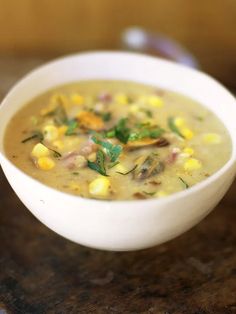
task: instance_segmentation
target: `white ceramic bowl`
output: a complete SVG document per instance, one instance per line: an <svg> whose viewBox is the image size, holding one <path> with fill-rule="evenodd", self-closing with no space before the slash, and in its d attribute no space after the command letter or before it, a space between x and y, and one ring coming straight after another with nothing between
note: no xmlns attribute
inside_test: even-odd
<svg viewBox="0 0 236 314"><path fill-rule="evenodd" d="M216 205L224 195L233 181L236 171L236 102L234 98L223 86L207 75L191 69L173 63L139 54L116 52L94 52L74 55L56 60L41 67L32 72L15 85L3 101L0 110L0 161L4 172L9 182L18 196L25 205L40 221L59 234L80 244L96 248L110 250L134 250L150 247L167 241L181 234L192 227L207 215ZM18 109L32 98L49 89L58 85L85 79L112 79L136 81L168 89L182 93L202 103L220 117L231 135L233 149L230 160L216 173L202 182L189 189L161 199L126 201L109 201L86 199L70 195L53 189L33 179L14 166L7 158L4 151L3 140L5 129L8 122Z"/></svg>

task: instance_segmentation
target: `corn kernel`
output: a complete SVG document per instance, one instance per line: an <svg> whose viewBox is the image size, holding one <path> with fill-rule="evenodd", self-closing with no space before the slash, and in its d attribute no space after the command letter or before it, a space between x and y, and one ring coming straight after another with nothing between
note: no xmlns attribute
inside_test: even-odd
<svg viewBox="0 0 236 314"><path fill-rule="evenodd" d="M50 155L50 151L47 147L40 143L39 143L35 145L31 153L32 156L38 158L42 157L46 157Z"/></svg>
<svg viewBox="0 0 236 314"><path fill-rule="evenodd" d="M221 141L221 136L215 133L207 133L203 135L203 139L205 143L212 144L219 144Z"/></svg>
<svg viewBox="0 0 236 314"><path fill-rule="evenodd" d="M121 105L125 105L129 103L128 98L125 94L117 94L115 97L115 101L116 103Z"/></svg>
<svg viewBox="0 0 236 314"><path fill-rule="evenodd" d="M55 163L50 157L39 157L37 163L39 168L43 170L51 170L53 167L54 169Z"/></svg>
<svg viewBox="0 0 236 314"><path fill-rule="evenodd" d="M89 185L89 193L92 195L100 197L105 197L109 194L110 180L106 177L98 177L98 178L92 181Z"/></svg>
<svg viewBox="0 0 236 314"><path fill-rule="evenodd" d="M178 127L183 127L185 123L185 120L184 119L180 117L176 117L174 120L175 125Z"/></svg>
<svg viewBox="0 0 236 314"><path fill-rule="evenodd" d="M155 195L156 196L159 198L162 198L168 196L168 193L162 190L158 191Z"/></svg>
<svg viewBox="0 0 236 314"><path fill-rule="evenodd" d="M147 100L149 105L151 105L151 106L159 108L163 106L163 104L164 104L162 99L160 97L156 96L149 96Z"/></svg>
<svg viewBox="0 0 236 314"><path fill-rule="evenodd" d="M77 105L81 105L84 104L84 97L79 94L72 94L70 98L73 103L73 104Z"/></svg>
<svg viewBox="0 0 236 314"><path fill-rule="evenodd" d="M184 169L187 171L191 171L200 169L202 166L201 162L198 160L194 158L189 158L184 164Z"/></svg>
<svg viewBox="0 0 236 314"><path fill-rule="evenodd" d="M58 128L58 132L59 136L63 136L66 132L68 128L68 126L64 125L63 125Z"/></svg>
<svg viewBox="0 0 236 314"><path fill-rule="evenodd" d="M187 147L183 149L183 152L188 155L191 156L194 154L194 150L190 147Z"/></svg>
<svg viewBox="0 0 236 314"><path fill-rule="evenodd" d="M61 140L57 140L52 143L54 147L60 150L64 148L64 144Z"/></svg>
<svg viewBox="0 0 236 314"><path fill-rule="evenodd" d="M190 129L186 128L181 128L180 131L182 135L183 135L185 139L189 140L192 139L193 135L194 135L192 131Z"/></svg>
<svg viewBox="0 0 236 314"><path fill-rule="evenodd" d="M47 141L52 142L50 141L55 141L58 137L59 135L58 128L52 125L49 125L45 126L43 130L44 138Z"/></svg>

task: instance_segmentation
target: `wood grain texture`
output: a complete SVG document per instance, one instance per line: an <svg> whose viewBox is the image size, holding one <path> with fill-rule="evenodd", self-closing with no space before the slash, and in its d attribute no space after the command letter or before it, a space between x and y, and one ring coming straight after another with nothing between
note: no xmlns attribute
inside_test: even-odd
<svg viewBox="0 0 236 314"><path fill-rule="evenodd" d="M119 40L122 30L131 25L139 25L153 31L161 32L174 38L179 41L192 51L200 61L204 69L229 85L231 81L236 86L234 78L236 69L236 0L201 0L197 1L181 0L168 1L164 0L118 0L43 0L39 1L31 0L0 0L0 52L10 54L33 54L56 55L83 50L98 49L116 49L120 47Z"/></svg>
<svg viewBox="0 0 236 314"><path fill-rule="evenodd" d="M174 240L166 244L143 251L124 253L105 252L86 248L70 242L55 234L34 218L15 195L6 180L2 172L0 173L0 314L7 314L87 314L91 313L106 314L128 313L157 314L236 314L236 258L235 245L236 231L235 227L236 215L235 207L236 201L236 182L222 201L213 212L195 228ZM0 85L0 98L4 95L6 91L22 74L43 61L32 59L14 59L0 59L0 81L5 83Z"/></svg>

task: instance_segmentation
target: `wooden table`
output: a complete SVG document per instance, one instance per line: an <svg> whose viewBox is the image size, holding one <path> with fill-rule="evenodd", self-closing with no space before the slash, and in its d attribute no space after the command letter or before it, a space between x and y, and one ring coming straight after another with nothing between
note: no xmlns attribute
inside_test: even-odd
<svg viewBox="0 0 236 314"><path fill-rule="evenodd" d="M167 314L227 314L236 313L236 230L235 226L236 218L236 182L226 196L213 212L195 228L169 243L150 249L136 252L122 253L105 252L86 248L67 241L51 231L34 218L28 210L23 206L10 187L2 173L0 175L0 314L11 313L33 314L52 313L144 313ZM0 95L2 96L14 81L31 68L42 62L42 60L1 58L0 63Z"/></svg>

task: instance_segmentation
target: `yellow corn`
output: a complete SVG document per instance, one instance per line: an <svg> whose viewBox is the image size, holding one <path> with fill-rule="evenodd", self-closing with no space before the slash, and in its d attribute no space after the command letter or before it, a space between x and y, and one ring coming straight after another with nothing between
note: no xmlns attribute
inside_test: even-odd
<svg viewBox="0 0 236 314"><path fill-rule="evenodd" d="M181 128L180 131L182 135L183 135L185 139L189 140L192 139L192 138L194 134L189 128Z"/></svg>
<svg viewBox="0 0 236 314"><path fill-rule="evenodd" d="M207 133L203 135L203 141L208 144L219 144L221 141L221 136L219 134L213 133Z"/></svg>
<svg viewBox="0 0 236 314"><path fill-rule="evenodd" d="M110 180L106 177L98 177L98 178L92 181L89 185L89 193L92 195L99 197L105 197L109 194Z"/></svg>
<svg viewBox="0 0 236 314"><path fill-rule="evenodd" d="M51 170L53 167L54 169L55 163L50 157L39 157L37 163L39 168L43 170Z"/></svg>
<svg viewBox="0 0 236 314"><path fill-rule="evenodd" d="M187 171L191 171L200 169L202 166L201 162L198 160L194 158L190 158L186 160L184 164L184 169Z"/></svg>
<svg viewBox="0 0 236 314"><path fill-rule="evenodd" d="M43 130L44 138L47 141L52 142L50 141L55 141L58 137L59 135L58 128L53 125L49 125L45 126Z"/></svg>
<svg viewBox="0 0 236 314"><path fill-rule="evenodd" d="M185 123L185 120L184 119L180 117L176 117L174 120L175 125L178 127L183 127Z"/></svg>
<svg viewBox="0 0 236 314"><path fill-rule="evenodd" d="M117 94L115 97L115 101L117 104L124 105L128 104L129 100L128 102L128 97L124 94Z"/></svg>
<svg viewBox="0 0 236 314"><path fill-rule="evenodd" d="M154 107L155 107L159 108L163 106L163 104L164 104L162 99L160 97L153 95L155 96L151 96L147 98L147 100L148 104Z"/></svg>
<svg viewBox="0 0 236 314"><path fill-rule="evenodd" d="M38 158L42 157L46 157L50 155L50 151L47 147L40 143L39 143L34 146L32 151L31 154L33 157Z"/></svg>
<svg viewBox="0 0 236 314"><path fill-rule="evenodd" d="M73 104L77 105L81 105L84 104L84 97L79 94L75 93L77 94L72 94L70 98L73 103Z"/></svg>
<svg viewBox="0 0 236 314"><path fill-rule="evenodd" d="M183 152L188 155L191 156L194 154L194 150L190 147L187 147L183 149Z"/></svg>

